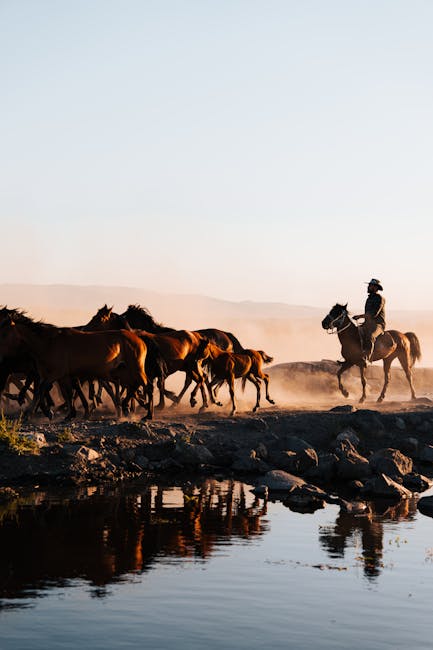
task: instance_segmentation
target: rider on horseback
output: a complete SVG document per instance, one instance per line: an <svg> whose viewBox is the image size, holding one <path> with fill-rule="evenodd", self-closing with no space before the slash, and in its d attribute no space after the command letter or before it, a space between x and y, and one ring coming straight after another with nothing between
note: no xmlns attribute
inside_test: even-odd
<svg viewBox="0 0 433 650"><path fill-rule="evenodd" d="M385 332L385 298L377 292L384 290L379 280L372 278L368 284L367 290L369 294L365 304L365 309L363 314L352 316L356 320L364 318L364 323L360 326L360 331L362 347L362 354L365 368L367 366L367 362L371 360L372 355L376 338Z"/></svg>

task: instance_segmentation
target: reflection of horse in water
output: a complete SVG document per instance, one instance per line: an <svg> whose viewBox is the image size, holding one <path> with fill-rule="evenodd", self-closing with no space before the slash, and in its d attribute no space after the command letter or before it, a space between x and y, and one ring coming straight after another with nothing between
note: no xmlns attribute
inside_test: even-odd
<svg viewBox="0 0 433 650"><path fill-rule="evenodd" d="M380 511L380 503L373 504L374 512L366 516L357 517L341 511L333 525L325 526L320 529L319 536L320 544L327 552L331 558L339 557L344 559L346 548L355 548L360 545L357 561L362 561L365 575L369 579L375 579L380 573L383 566L383 556L384 532L383 523L389 521L400 521L414 518L416 511L416 499L409 499L392 506L387 505L384 511Z"/></svg>
<svg viewBox="0 0 433 650"><path fill-rule="evenodd" d="M384 384L378 402L384 400L390 377L390 367L394 359L398 358L407 378L410 387L412 399L416 397L412 381L412 368L415 362L421 358L421 350L419 341L416 335L412 332L403 333L396 330L387 330L376 339L372 357L372 361L383 360ZM344 359L337 373L339 389L346 398L349 392L342 386L341 377L344 372L355 365L359 366L362 386L362 394L360 402L366 401L366 384L361 344L360 329L350 317L346 305L341 305L337 303L322 321L322 327L327 330L335 329L340 341L342 349L342 355Z"/></svg>
<svg viewBox="0 0 433 650"><path fill-rule="evenodd" d="M246 496L242 484L207 481L197 486L183 489L144 488L141 492L127 493L116 490L107 495L96 493L88 498L59 502L45 501L30 508L28 497L21 507L16 501L0 506L0 546L7 561L0 564L0 610L2 598L28 598L29 590L43 588L46 583L64 586L66 580L77 578L87 579L96 588L94 594L102 596L106 593L105 587L127 573L148 571L165 557L197 558L208 559L220 542L227 544L233 539L242 539L246 543L250 537L263 534L265 530L262 518L266 511L266 506ZM40 492L34 499L41 499Z"/></svg>

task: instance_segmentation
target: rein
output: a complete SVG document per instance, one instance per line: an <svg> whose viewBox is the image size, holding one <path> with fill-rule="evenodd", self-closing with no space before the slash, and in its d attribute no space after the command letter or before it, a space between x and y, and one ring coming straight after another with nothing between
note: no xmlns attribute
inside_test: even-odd
<svg viewBox="0 0 433 650"><path fill-rule="evenodd" d="M348 315L347 311L345 311L336 318L332 320L331 321L330 325L327 329L327 331L328 335L332 335L337 334L337 335L342 332L349 328L353 323ZM343 319L346 315L349 319L349 323L340 329L338 329L338 322ZM330 314L327 315L330 316Z"/></svg>

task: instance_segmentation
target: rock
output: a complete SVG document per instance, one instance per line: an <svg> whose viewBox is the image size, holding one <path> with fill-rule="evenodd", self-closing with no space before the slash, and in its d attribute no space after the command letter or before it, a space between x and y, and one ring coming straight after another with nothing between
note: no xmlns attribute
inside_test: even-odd
<svg viewBox="0 0 433 650"><path fill-rule="evenodd" d="M307 512L311 513L317 510L325 507L325 501L321 498L313 494L300 492L302 493L293 492L289 494L282 503L292 510L298 512Z"/></svg>
<svg viewBox="0 0 433 650"><path fill-rule="evenodd" d="M349 427L337 435L336 440L336 447L341 442L347 440L352 444L355 448L359 446L360 442L359 438L353 429Z"/></svg>
<svg viewBox="0 0 433 650"><path fill-rule="evenodd" d="M318 466L310 469L304 474L307 479L315 481L316 480L322 483L330 483L335 477L337 469L338 458L336 454L324 452L319 452L318 457Z"/></svg>
<svg viewBox="0 0 433 650"><path fill-rule="evenodd" d="M351 491L355 494L359 493L363 488L364 487L364 483L362 481L358 480L353 480L348 483L347 486Z"/></svg>
<svg viewBox="0 0 433 650"><path fill-rule="evenodd" d="M135 463L143 470L150 468L149 467L149 462L148 458L143 455L140 454L135 457Z"/></svg>
<svg viewBox="0 0 433 650"><path fill-rule="evenodd" d="M374 497L389 499L403 499L411 497L412 495L411 491L400 485L384 474L380 474L380 475L367 480L361 492L366 495Z"/></svg>
<svg viewBox="0 0 433 650"><path fill-rule="evenodd" d="M418 473L415 472L408 474L403 477L403 486L412 491L418 492L422 492L430 488L433 484L433 480L430 479Z"/></svg>
<svg viewBox="0 0 433 650"><path fill-rule="evenodd" d="M265 485L258 485L251 489L251 492L255 495L265 499L267 499L267 498L269 494L269 490L267 486Z"/></svg>
<svg viewBox="0 0 433 650"><path fill-rule="evenodd" d="M369 459L370 466L375 474L384 474L394 479L397 477L402 477L413 472L413 461L396 449L386 448L375 452Z"/></svg>
<svg viewBox="0 0 433 650"><path fill-rule="evenodd" d="M77 451L75 455L76 455L76 457L86 462L93 462L100 458L100 454L95 450L91 448L89 448L85 446L81 446Z"/></svg>
<svg viewBox="0 0 433 650"><path fill-rule="evenodd" d="M371 436L377 439L382 437L386 434L384 425L377 411L365 409L360 409L354 413L352 417L352 422L356 429L364 436Z"/></svg>
<svg viewBox="0 0 433 650"><path fill-rule="evenodd" d="M345 405L338 405L328 410L331 412L350 413L357 411L355 410L358 410L353 405L347 404L343 404Z"/></svg>
<svg viewBox="0 0 433 650"><path fill-rule="evenodd" d="M402 431L406 430L406 424L404 420L400 417L398 415L395 419L395 424L398 430Z"/></svg>
<svg viewBox="0 0 433 650"><path fill-rule="evenodd" d="M433 496L429 496L427 497L422 497L418 502L417 507L419 511L423 514L427 516L433 517Z"/></svg>
<svg viewBox="0 0 433 650"><path fill-rule="evenodd" d="M288 473L282 470L271 470L265 474L265 476L261 478L261 485L268 487L269 491L290 492L297 490L307 483L301 478Z"/></svg>
<svg viewBox="0 0 433 650"><path fill-rule="evenodd" d="M41 448L48 445L44 433L34 432L19 432L19 436L35 444L39 448Z"/></svg>
<svg viewBox="0 0 433 650"><path fill-rule="evenodd" d="M402 453L412 457L418 455L419 446L419 442L416 438L412 437L408 437L403 439L398 443L398 447Z"/></svg>
<svg viewBox="0 0 433 650"><path fill-rule="evenodd" d="M203 464L214 464L214 455L203 445L199 445L177 441L175 447L173 457L179 464L190 466L197 466Z"/></svg>
<svg viewBox="0 0 433 650"><path fill-rule="evenodd" d="M251 450L250 452L242 451L238 453L232 465L232 469L235 471L244 472L263 473L269 470L269 466L260 458L257 457L255 450Z"/></svg>
<svg viewBox="0 0 433 650"><path fill-rule="evenodd" d="M344 445L344 447L337 450L337 455L339 459L337 465L337 476L343 480L356 480L365 478L371 476L371 468L368 460L357 452L349 441L344 441L339 444Z"/></svg>
<svg viewBox="0 0 433 650"><path fill-rule="evenodd" d="M318 463L318 459L316 451L312 448L310 444L300 438L293 436L285 438L284 449L282 453L289 452L286 456L287 460L287 465L290 470L301 474L313 467L317 467ZM296 457L292 455L296 453Z"/></svg>
<svg viewBox="0 0 433 650"><path fill-rule="evenodd" d="M127 461L130 462L135 461L136 451L134 447L129 447L122 449L120 452L122 459Z"/></svg>
<svg viewBox="0 0 433 650"><path fill-rule="evenodd" d="M433 462L433 446L429 445L425 445L421 450L419 456L419 460L424 463L428 464L432 464Z"/></svg>
<svg viewBox="0 0 433 650"><path fill-rule="evenodd" d="M268 450L266 446L262 443L259 443L256 448L256 455L260 458L264 460L268 459Z"/></svg>
<svg viewBox="0 0 433 650"><path fill-rule="evenodd" d="M427 433L431 432L433 428L431 423L425 420L424 421L420 423L417 427L417 431L420 433Z"/></svg>

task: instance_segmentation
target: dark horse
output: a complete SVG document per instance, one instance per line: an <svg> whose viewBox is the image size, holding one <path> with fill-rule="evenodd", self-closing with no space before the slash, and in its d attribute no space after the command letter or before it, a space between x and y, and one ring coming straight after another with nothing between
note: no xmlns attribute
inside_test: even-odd
<svg viewBox="0 0 433 650"><path fill-rule="evenodd" d="M384 384L380 395L377 401L380 402L384 400L390 377L390 367L394 359L398 358L407 378L410 387L412 399L416 398L412 380L412 368L415 362L421 358L420 343L417 336L412 332L403 333L396 330L387 330L376 339L372 357L372 361L383 360L384 378ZM355 365L359 366L362 386L362 394L360 402L364 402L366 398L366 383L362 358L361 340L359 329L355 322L351 319L347 310L347 305L341 305L337 303L322 321L322 327L327 330L334 330L338 335L342 349L342 355L344 359L337 373L339 389L346 398L349 392L342 385L341 376L345 371Z"/></svg>

